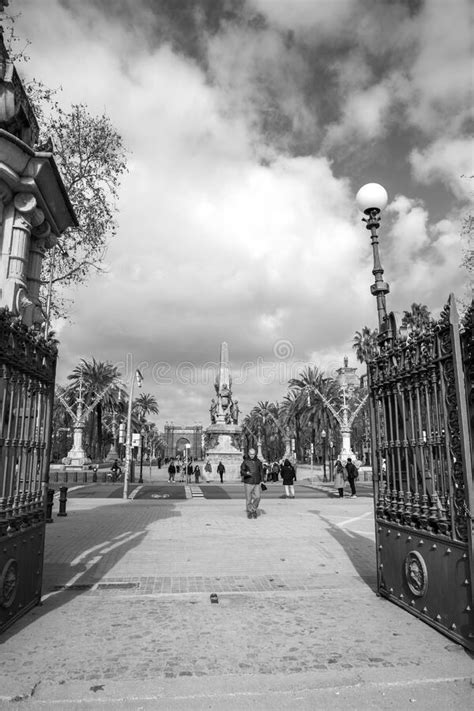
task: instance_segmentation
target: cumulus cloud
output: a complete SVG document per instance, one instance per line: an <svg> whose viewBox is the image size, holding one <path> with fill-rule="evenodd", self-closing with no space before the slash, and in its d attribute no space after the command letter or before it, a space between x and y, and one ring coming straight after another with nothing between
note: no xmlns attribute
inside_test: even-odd
<svg viewBox="0 0 474 711"><path fill-rule="evenodd" d="M146 390L155 394L162 405L160 420L207 423L214 362L222 339L229 342L237 397L245 411L257 401L282 398L288 377L309 361L333 371L350 352L353 333L364 325L376 326L376 309L369 287L372 280L370 240L353 205L359 174L335 150L350 143L359 163L382 176L390 193L394 160L403 154L405 181L411 166L414 178L429 187L432 180L450 181L461 166L461 147L437 135L438 119L431 118L423 128L422 114L437 112L431 83L424 94L422 77L430 57L436 70L438 32L424 30L422 47L417 38L424 19L438 26L426 2L411 16L408 3L379 3L372 14L360 0L321 2L249 0L239 15L196 20L190 32L173 3L74 3L26 0L19 28L32 39L30 72L52 86L63 85L63 101L85 101L96 112L106 110L130 149L130 171L122 184L118 234L107 253L108 271L77 291L71 324L60 323L61 349L59 376L62 380L81 356L120 363L126 376L139 363L144 371ZM391 288L390 308L402 310L416 300L436 310L459 280L457 222L436 215L436 200L398 193L384 215L381 242L382 259ZM400 140L399 133L416 124L417 133ZM440 56L456 65L458 54L445 51Z"/></svg>
<svg viewBox="0 0 474 711"><path fill-rule="evenodd" d="M472 186L466 178L474 174L474 153L472 147L472 137L453 139L446 137L442 137L432 143L424 150L413 149L409 158L415 178L422 183L430 184L438 180L444 183L458 200L472 200Z"/></svg>

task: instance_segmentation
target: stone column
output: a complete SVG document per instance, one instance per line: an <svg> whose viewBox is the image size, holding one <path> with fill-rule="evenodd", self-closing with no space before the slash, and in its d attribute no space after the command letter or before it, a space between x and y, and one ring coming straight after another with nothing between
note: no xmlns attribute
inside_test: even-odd
<svg viewBox="0 0 474 711"><path fill-rule="evenodd" d="M44 215L36 208L36 199L32 194L20 193L15 196L13 201L14 213L11 225L7 222L4 226L3 236L4 240L3 251L7 264L5 279L5 288L2 297L2 304L6 305L15 313L21 316L26 325L31 325L33 304L28 294L27 272L29 259L32 222L36 220L44 221Z"/></svg>
<svg viewBox="0 0 474 711"><path fill-rule="evenodd" d="M32 322L36 324L42 324L45 320L45 316L41 307L40 298L41 274L43 262L46 250L50 248L56 244L57 240L56 236L51 233L50 225L44 219L44 215L40 210L36 210L31 216L33 224L33 228L31 236L30 253L27 271L27 285L29 298L33 305Z"/></svg>

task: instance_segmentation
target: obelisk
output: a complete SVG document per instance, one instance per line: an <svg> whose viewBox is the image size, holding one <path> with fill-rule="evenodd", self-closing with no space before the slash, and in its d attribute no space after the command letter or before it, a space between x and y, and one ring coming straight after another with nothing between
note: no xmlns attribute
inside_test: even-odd
<svg viewBox="0 0 474 711"><path fill-rule="evenodd" d="M238 479L242 457L241 452L241 428L238 424L238 417L239 413L238 402L233 400L232 391L232 380L229 359L229 350L227 342L222 342L220 346L218 369L214 386L217 398L217 402L212 399L211 404L211 424L206 431L208 446L206 458L212 465L212 478L217 477L216 470L217 466L221 461L227 469L223 479Z"/></svg>

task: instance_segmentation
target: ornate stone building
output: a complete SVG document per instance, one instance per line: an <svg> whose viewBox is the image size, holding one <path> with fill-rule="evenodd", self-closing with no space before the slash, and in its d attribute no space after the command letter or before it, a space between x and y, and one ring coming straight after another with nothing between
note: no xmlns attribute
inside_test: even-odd
<svg viewBox="0 0 474 711"><path fill-rule="evenodd" d="M55 342L46 337L45 316L40 301L41 268L46 251L54 246L63 231L77 221L52 154L38 146L38 125L20 80L5 49L0 31L0 424L0 633L40 600L46 520L50 520L52 501L48 490L52 416L57 350ZM0 3L0 12L6 3Z"/></svg>

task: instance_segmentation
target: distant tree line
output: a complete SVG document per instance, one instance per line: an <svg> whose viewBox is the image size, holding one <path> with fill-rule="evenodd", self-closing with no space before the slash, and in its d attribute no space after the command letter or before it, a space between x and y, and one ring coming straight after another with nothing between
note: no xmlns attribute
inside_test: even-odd
<svg viewBox="0 0 474 711"><path fill-rule="evenodd" d="M328 457L339 452L342 442L337 421L323 399L316 394L316 389L339 410L342 404L340 388L336 379L316 367L308 366L295 378L288 381L288 389L281 402L259 401L243 420L244 448L256 447L260 440L264 458L269 461L279 460L285 452L285 442L291 438L297 461L309 461L311 444L316 462L321 462L323 455ZM408 310L404 311L401 321L401 329L408 334L420 334L434 322L428 306L414 302ZM378 330L365 326L355 333L352 346L358 361L363 365L376 355L378 347ZM368 404L359 411L354 422L351 439L353 449L360 455L369 447L368 416ZM353 402L359 401L366 392L363 378L361 384L350 392Z"/></svg>
<svg viewBox="0 0 474 711"><path fill-rule="evenodd" d="M74 368L67 378L69 385L56 387L53 417L53 436L52 459L58 461L65 457L72 447L73 435L73 418L63 403L64 399L72 410L76 413L78 400L81 393L85 408L97 401L85 419L84 446L89 457L94 461L104 461L114 441L118 445L119 429L121 423L126 423L128 408L128 393L118 368L109 362L97 361L93 358L89 360L82 359ZM164 444L156 428L156 424L147 418L151 415L159 415L159 407L155 396L147 393L140 393L132 404L132 431L139 432L144 431L146 456L157 457L162 450ZM119 446L119 453L123 456L124 448Z"/></svg>

